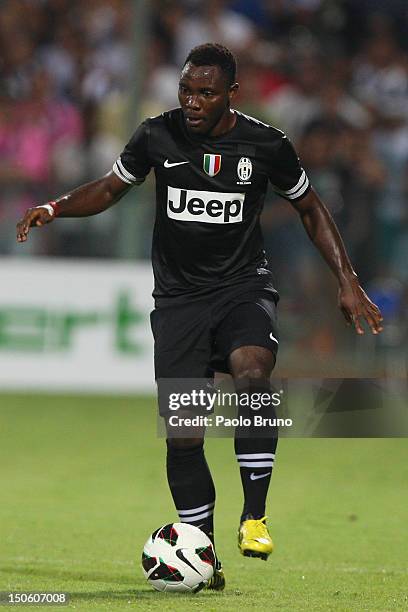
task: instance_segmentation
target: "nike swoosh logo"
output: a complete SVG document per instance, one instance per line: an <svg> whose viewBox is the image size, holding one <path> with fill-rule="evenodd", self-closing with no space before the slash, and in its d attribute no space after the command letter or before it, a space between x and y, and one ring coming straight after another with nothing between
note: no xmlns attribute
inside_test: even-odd
<svg viewBox="0 0 408 612"><path fill-rule="evenodd" d="M193 566L191 562L187 559L186 558L183 553L183 549L181 548L180 548L176 550L176 556L182 561L186 564L197 573L201 576L200 572Z"/></svg>
<svg viewBox="0 0 408 612"><path fill-rule="evenodd" d="M165 168L169 168L180 165L189 163L189 161L173 162L172 164L167 158L163 164Z"/></svg>
<svg viewBox="0 0 408 612"><path fill-rule="evenodd" d="M270 472L262 474L256 474L253 472L251 472L250 477L251 480L255 480L269 476L272 473Z"/></svg>

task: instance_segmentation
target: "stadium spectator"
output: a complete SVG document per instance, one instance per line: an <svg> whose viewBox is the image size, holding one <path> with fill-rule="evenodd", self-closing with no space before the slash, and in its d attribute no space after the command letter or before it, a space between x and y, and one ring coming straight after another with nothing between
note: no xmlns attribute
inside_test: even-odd
<svg viewBox="0 0 408 612"><path fill-rule="evenodd" d="M408 164L408 78L407 59L398 45L395 38L390 33L369 40L361 55L357 58L354 74L354 87L356 94L372 114L374 125L373 144L387 171L387 179L376 209L376 231L384 264L390 264L399 245L407 240L407 230L404 224L407 218L407 185L405 177Z"/></svg>

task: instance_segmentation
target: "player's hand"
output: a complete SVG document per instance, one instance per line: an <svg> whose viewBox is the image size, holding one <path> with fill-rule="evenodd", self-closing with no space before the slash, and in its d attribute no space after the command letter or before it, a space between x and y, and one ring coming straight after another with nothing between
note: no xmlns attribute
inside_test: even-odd
<svg viewBox="0 0 408 612"><path fill-rule="evenodd" d="M365 320L371 329L372 333L376 335L383 330L382 323L383 319L380 311L376 304L372 302L359 284L357 278L354 278L340 285L338 296L339 306L346 320L349 325L354 325L356 332L360 335L364 334L364 330L362 326L362 320Z"/></svg>
<svg viewBox="0 0 408 612"><path fill-rule="evenodd" d="M50 204L34 207L27 210L24 216L17 224L17 242L24 242L27 240L29 231L31 227L40 227L53 221L55 217L55 214Z"/></svg>

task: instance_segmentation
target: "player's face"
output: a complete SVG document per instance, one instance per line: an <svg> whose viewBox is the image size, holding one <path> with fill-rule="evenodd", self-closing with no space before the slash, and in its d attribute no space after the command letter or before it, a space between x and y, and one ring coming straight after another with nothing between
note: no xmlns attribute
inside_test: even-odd
<svg viewBox="0 0 408 612"><path fill-rule="evenodd" d="M230 103L239 85L228 86L224 72L217 66L195 66L188 62L181 73L178 96L185 119L187 129L192 133L199 135L217 135L226 129L230 120Z"/></svg>

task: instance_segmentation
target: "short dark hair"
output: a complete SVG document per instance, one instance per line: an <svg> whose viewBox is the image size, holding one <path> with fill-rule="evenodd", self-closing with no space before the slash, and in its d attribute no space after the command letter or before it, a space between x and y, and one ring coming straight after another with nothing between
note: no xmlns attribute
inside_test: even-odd
<svg viewBox="0 0 408 612"><path fill-rule="evenodd" d="M221 44L215 43L207 43L195 47L190 51L184 63L184 67L189 61L195 66L219 66L226 76L228 85L230 86L235 83L236 75L236 59L230 50Z"/></svg>

